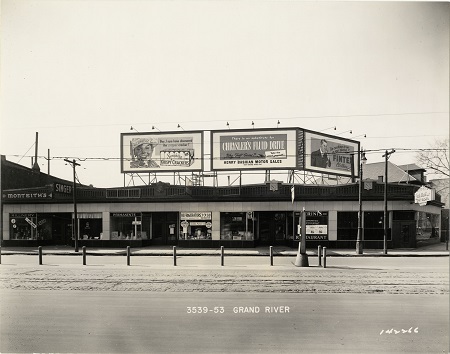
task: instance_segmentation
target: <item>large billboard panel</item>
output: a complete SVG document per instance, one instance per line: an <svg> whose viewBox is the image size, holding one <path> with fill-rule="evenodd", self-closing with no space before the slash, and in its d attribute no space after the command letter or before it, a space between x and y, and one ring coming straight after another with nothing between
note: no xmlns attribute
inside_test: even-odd
<svg viewBox="0 0 450 354"><path fill-rule="evenodd" d="M181 132L145 133L121 133L121 173L137 173L154 172L171 171L175 172L180 171L203 171L203 132L199 131L185 131Z"/></svg>
<svg viewBox="0 0 450 354"><path fill-rule="evenodd" d="M261 129L231 130L211 131L211 170L235 170L258 169L296 169L298 164L297 155L297 128L289 128L285 129Z"/></svg>
<svg viewBox="0 0 450 354"><path fill-rule="evenodd" d="M359 158L358 154L359 148L359 142L330 135L327 135L305 130L304 141L304 169L322 173L349 176L356 176L358 173L358 164Z"/></svg>

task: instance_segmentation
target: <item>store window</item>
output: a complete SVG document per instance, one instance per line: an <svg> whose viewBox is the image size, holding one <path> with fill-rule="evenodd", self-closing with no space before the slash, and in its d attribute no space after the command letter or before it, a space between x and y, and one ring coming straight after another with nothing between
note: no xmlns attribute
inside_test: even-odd
<svg viewBox="0 0 450 354"><path fill-rule="evenodd" d="M358 212L337 212L337 236L338 240L352 240L356 241L358 228ZM383 222L384 212L364 212L363 221L364 240L369 240L376 241L383 240L384 236L384 226ZM391 238L389 233L387 240L390 240Z"/></svg>
<svg viewBox="0 0 450 354"><path fill-rule="evenodd" d="M212 239L212 212L180 212L180 238L186 240L208 240Z"/></svg>
<svg viewBox="0 0 450 354"><path fill-rule="evenodd" d="M342 240L356 240L357 236L358 220L358 212L337 212L337 239L341 241Z"/></svg>
<svg viewBox="0 0 450 354"><path fill-rule="evenodd" d="M383 223L384 216L384 212L364 212L364 223L363 227L364 231L364 240L373 241L382 241L384 238L384 221ZM391 236L388 230L387 240L391 240Z"/></svg>
<svg viewBox="0 0 450 354"><path fill-rule="evenodd" d="M81 239L100 239L102 232L102 213L77 213L77 217L79 222L79 233Z"/></svg>
<svg viewBox="0 0 450 354"><path fill-rule="evenodd" d="M142 222L142 218L141 213L127 213L111 213L111 239L119 239L124 240L141 239L142 237L141 230Z"/></svg>
<svg viewBox="0 0 450 354"><path fill-rule="evenodd" d="M10 239L15 240L35 240L38 238L37 225L37 214L33 213L16 213L14 214L10 214Z"/></svg>
<svg viewBox="0 0 450 354"><path fill-rule="evenodd" d="M417 231L417 239L427 239L435 237L438 237L440 225L439 224L439 215L428 213L422 212L418 212Z"/></svg>
<svg viewBox="0 0 450 354"><path fill-rule="evenodd" d="M225 213L221 213L220 220L220 234L222 240L254 240L254 220L252 212L227 212ZM284 227L283 230L284 233Z"/></svg>

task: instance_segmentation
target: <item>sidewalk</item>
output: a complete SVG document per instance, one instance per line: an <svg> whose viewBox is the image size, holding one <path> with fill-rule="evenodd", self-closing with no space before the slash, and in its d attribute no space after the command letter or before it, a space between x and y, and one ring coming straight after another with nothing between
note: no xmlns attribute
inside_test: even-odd
<svg viewBox="0 0 450 354"><path fill-rule="evenodd" d="M365 249L362 255L357 255L354 249L327 249L327 256L346 257L422 257L438 257L449 256L449 252L446 248L446 243L435 243L412 249L388 249L385 256L382 249ZM173 246L149 246L151 247L131 248L132 255L137 256L173 256ZM270 256L270 248L266 246L248 249L244 248L224 248L224 254L228 256ZM221 252L219 248L196 249L176 247L176 254L180 256L220 256ZM42 246L42 253L49 255L77 255L82 254L82 248L79 246L79 253L75 252L74 247L64 246ZM86 254L101 256L121 256L126 255L126 248L86 248ZM1 255L36 255L38 252L38 247L1 247ZM299 250L284 246L273 246L273 256L296 256ZM312 256L317 255L318 249L307 248L307 254Z"/></svg>

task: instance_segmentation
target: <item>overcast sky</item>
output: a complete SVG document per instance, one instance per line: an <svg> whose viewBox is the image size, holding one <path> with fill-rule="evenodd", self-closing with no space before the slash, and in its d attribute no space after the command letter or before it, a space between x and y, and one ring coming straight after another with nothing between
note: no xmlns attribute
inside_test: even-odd
<svg viewBox="0 0 450 354"><path fill-rule="evenodd" d="M81 183L100 187L123 186L124 179L120 172L120 133L130 132L130 125L140 132L152 131L152 125L163 131L179 131L178 124L185 130L208 130L238 128L265 128L288 127L299 127L357 139L368 151L368 163L383 161L381 150L397 148L390 161L397 164L414 163L416 149L431 147L436 139L449 138L449 4L422 2L311 2L289 1L44 1L20 1L2 0L1 5L1 152L8 160L30 166L34 150L35 133L39 131L39 162L42 172L47 172L47 149L51 155L51 174L71 181L72 169L64 164L63 157L82 159L77 172Z"/></svg>

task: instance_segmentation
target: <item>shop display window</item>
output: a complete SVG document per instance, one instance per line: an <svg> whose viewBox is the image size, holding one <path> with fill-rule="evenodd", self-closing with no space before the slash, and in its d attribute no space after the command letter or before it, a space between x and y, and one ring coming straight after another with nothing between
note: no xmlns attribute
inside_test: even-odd
<svg viewBox="0 0 450 354"><path fill-rule="evenodd" d="M31 214L22 213L20 214L10 214L10 239L15 240L35 240L38 238L37 221L37 214Z"/></svg>
<svg viewBox="0 0 450 354"><path fill-rule="evenodd" d="M358 212L337 212L337 240L352 240L356 241L357 236L358 224Z"/></svg>
<svg viewBox="0 0 450 354"><path fill-rule="evenodd" d="M191 240L208 240L212 239L212 236L211 229L206 227L206 225L189 225L187 228L187 232L183 234L182 232L181 236L182 234L182 239Z"/></svg>
<svg viewBox="0 0 450 354"><path fill-rule="evenodd" d="M417 229L417 239L427 239L439 236L439 230L440 226L439 224L440 222L439 215L428 213L422 212L418 212Z"/></svg>
<svg viewBox="0 0 450 354"><path fill-rule="evenodd" d="M364 240L371 241L380 241L384 239L384 221L383 223L384 216L384 212L364 212L364 222L363 224ZM391 240L391 234L388 230L387 240Z"/></svg>
<svg viewBox="0 0 450 354"><path fill-rule="evenodd" d="M136 240L142 238L142 218L141 213L111 213L111 239L130 240Z"/></svg>
<svg viewBox="0 0 450 354"><path fill-rule="evenodd" d="M254 223L252 217L252 213L240 212L233 213L229 212L221 213L220 220L220 234L222 240L254 240L254 231L253 233Z"/></svg>
<svg viewBox="0 0 450 354"><path fill-rule="evenodd" d="M364 212L363 221L364 240L369 241L381 241L384 237L384 226L383 222L384 212ZM338 225L337 236L338 240L352 240L356 241L358 228L358 212L338 212L337 217L337 227ZM390 232L386 239L391 240Z"/></svg>
<svg viewBox="0 0 450 354"><path fill-rule="evenodd" d="M212 221L211 223L212 216L212 212L181 212L180 215L180 238L186 240L212 240Z"/></svg>

